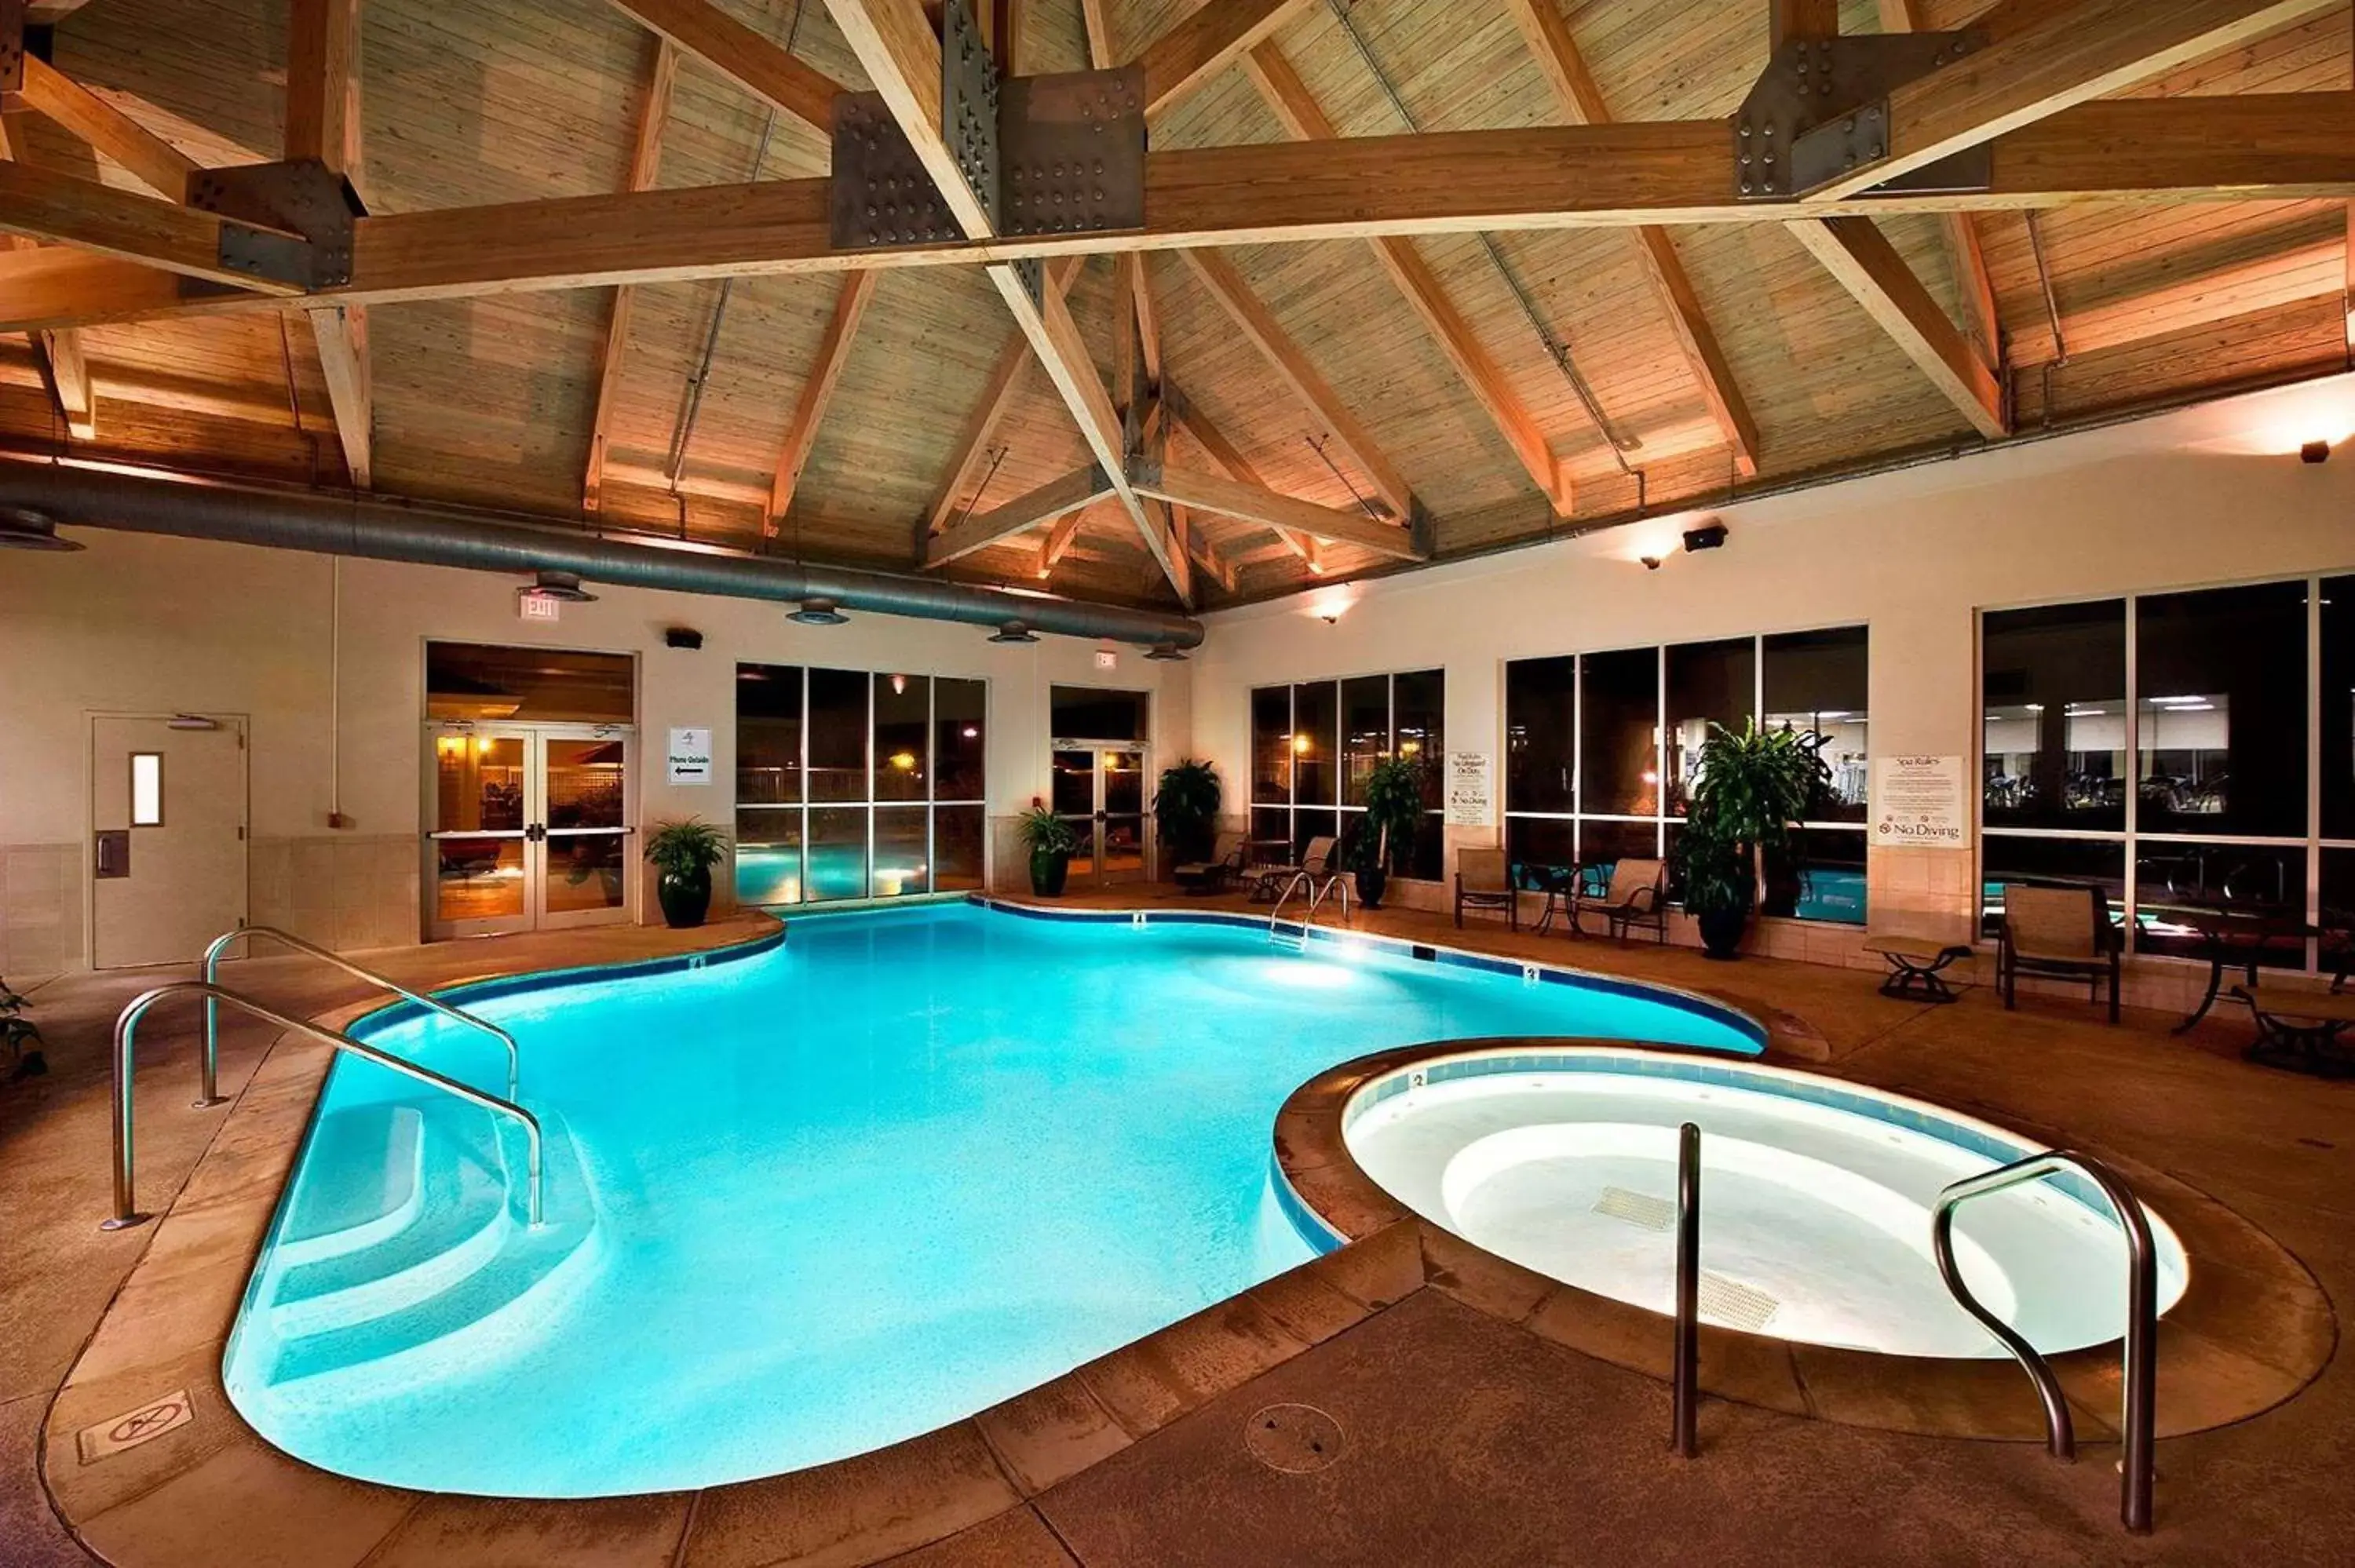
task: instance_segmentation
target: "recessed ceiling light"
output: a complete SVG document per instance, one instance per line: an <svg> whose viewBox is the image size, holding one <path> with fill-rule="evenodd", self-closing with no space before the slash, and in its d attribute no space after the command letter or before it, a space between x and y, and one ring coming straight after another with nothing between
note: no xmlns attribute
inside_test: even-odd
<svg viewBox="0 0 2355 1568"><path fill-rule="evenodd" d="M28 508L0 508L0 548L64 552L80 551L85 547L80 543L58 535L56 520L47 514Z"/></svg>
<svg viewBox="0 0 2355 1568"><path fill-rule="evenodd" d="M790 614L789 619L798 623L808 625L837 625L847 623L847 617L841 613L835 599L825 597L811 597L802 600L799 609Z"/></svg>

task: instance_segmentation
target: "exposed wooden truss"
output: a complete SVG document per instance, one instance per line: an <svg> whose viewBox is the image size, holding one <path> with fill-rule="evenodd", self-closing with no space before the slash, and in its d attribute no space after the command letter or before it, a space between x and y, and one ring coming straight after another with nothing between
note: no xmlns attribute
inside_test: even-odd
<svg viewBox="0 0 2355 1568"><path fill-rule="evenodd" d="M634 285L623 284L614 289L597 371L598 386L582 485L582 506L591 513L600 510L624 348L634 311ZM667 35L657 37L648 64L626 179L630 191L651 189L658 174L661 145L677 72L679 50Z"/></svg>
<svg viewBox="0 0 2355 1568"><path fill-rule="evenodd" d="M1147 122L1166 112L1185 96L1267 37L1306 4L1306 0L1210 0L1176 24L1138 58L1145 73Z"/></svg>
<svg viewBox="0 0 2355 1568"><path fill-rule="evenodd" d="M821 132L831 131L833 98L841 90L836 82L782 47L706 0L609 0L614 6L637 19L679 50L702 61L766 104Z"/></svg>
<svg viewBox="0 0 2355 1568"><path fill-rule="evenodd" d="M24 58L23 104L123 166L165 200L176 203L185 200L187 177L198 169L197 163L115 106L29 52Z"/></svg>
<svg viewBox="0 0 2355 1568"><path fill-rule="evenodd" d="M2006 434L2009 427L2001 390L1992 372L1870 217L1846 217L1793 222L1790 230L1983 435L1991 439Z"/></svg>
<svg viewBox="0 0 2355 1568"><path fill-rule="evenodd" d="M1227 437L1174 386L1165 386L1162 398L1173 424L1183 429L1199 444L1219 471L1229 478L1260 489L1273 489ZM1321 575L1323 568L1316 538L1277 524L1269 524L1281 542L1316 574Z"/></svg>
<svg viewBox="0 0 2355 1568"><path fill-rule="evenodd" d="M1018 330L1010 334L989 376L983 396L976 403L960 436L951 465L925 519L924 533L936 535L946 524L1010 408L1023 371L1034 362L1028 339ZM1073 257L1059 260L1045 270L1049 287L1058 299L1067 295L1084 259Z"/></svg>
<svg viewBox="0 0 2355 1568"><path fill-rule="evenodd" d="M348 176L357 160L360 122L357 100L359 0L293 0L288 23L285 154L288 159L314 159ZM352 304L314 307L306 311L351 482L357 490L372 488L374 415L372 363L366 306Z"/></svg>
<svg viewBox="0 0 2355 1568"><path fill-rule="evenodd" d="M775 470L763 532L773 537L790 507L796 489L877 282L878 273L854 270L843 278L829 323L814 366L800 392Z"/></svg>
<svg viewBox="0 0 2355 1568"><path fill-rule="evenodd" d="M1406 532L1369 517L1361 510L1330 507L1286 495L1274 490L1194 470L1171 467L1140 459L1130 462L1128 478L1136 490L1162 500L1271 526L1282 527L1329 543L1354 545L1389 557L1412 560L1425 558Z"/></svg>
<svg viewBox="0 0 2355 1568"><path fill-rule="evenodd" d="M1109 479L1092 464L1066 473L986 513L963 517L927 543L924 566L941 567L1044 523L1076 515L1081 510L1114 493Z"/></svg>
<svg viewBox="0 0 2355 1568"><path fill-rule="evenodd" d="M1966 331L1982 357L1991 367L2000 367L2004 358L2003 334L1976 217L1967 213L1946 213L1940 219L1948 257L1964 309ZM1923 29L1920 0L1878 0L1882 30L1893 33Z"/></svg>

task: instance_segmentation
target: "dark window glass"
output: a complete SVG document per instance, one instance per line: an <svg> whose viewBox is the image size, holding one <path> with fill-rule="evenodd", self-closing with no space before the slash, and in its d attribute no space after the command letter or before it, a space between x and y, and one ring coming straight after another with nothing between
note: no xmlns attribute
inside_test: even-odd
<svg viewBox="0 0 2355 1568"><path fill-rule="evenodd" d="M2126 847L2124 842L1988 835L1983 837L1982 933L1992 937L1998 928L2002 905L2002 884L2010 881L2097 886L2104 890L2115 917L2123 908Z"/></svg>
<svg viewBox="0 0 2355 1568"><path fill-rule="evenodd" d="M800 903L803 884L802 848L803 812L800 808L740 808L736 814L735 886L738 903L750 906Z"/></svg>
<svg viewBox="0 0 2355 1568"><path fill-rule="evenodd" d="M2137 603L2138 832L2305 837L2307 827L2306 583L2292 581L2239 588L2142 597Z"/></svg>
<svg viewBox="0 0 2355 1568"><path fill-rule="evenodd" d="M986 686L981 680L933 679L933 799L940 800L981 800L986 798Z"/></svg>
<svg viewBox="0 0 2355 1568"><path fill-rule="evenodd" d="M986 807L976 805L943 805L933 809L932 887L935 892L971 891L983 887L984 847L986 826Z"/></svg>
<svg viewBox="0 0 2355 1568"><path fill-rule="evenodd" d="M1804 831L1796 836L1794 854L1768 857L1765 914L1835 923L1865 924L1867 915L1865 873L1866 835L1859 832L1820 828Z"/></svg>
<svg viewBox="0 0 2355 1568"><path fill-rule="evenodd" d="M880 673L873 676L874 724L873 766L874 800L922 800L927 798L929 784L930 681L927 677Z"/></svg>
<svg viewBox="0 0 2355 1568"><path fill-rule="evenodd" d="M1987 613L1983 621L1984 819L1987 825L2117 830L2125 826L2125 603L2113 601Z"/></svg>
<svg viewBox="0 0 2355 1568"><path fill-rule="evenodd" d="M813 808L808 814L805 888L810 901L865 897L868 891L867 843L870 810L864 807Z"/></svg>
<svg viewBox="0 0 2355 1568"><path fill-rule="evenodd" d="M1055 686L1050 688L1052 738L1144 741L1147 738L1148 693L1077 687Z"/></svg>
<svg viewBox="0 0 2355 1568"><path fill-rule="evenodd" d="M1289 809L1284 807L1254 807L1250 813L1252 842L1248 858L1252 863L1279 863L1288 860L1293 841Z"/></svg>
<svg viewBox="0 0 2355 1568"><path fill-rule="evenodd" d="M1337 697L1336 684L1328 681L1298 684L1294 687L1295 803L1305 805L1331 805L1336 803L1337 735Z"/></svg>
<svg viewBox="0 0 2355 1568"><path fill-rule="evenodd" d="M1433 811L1423 814L1405 864L1404 874L1412 878L1428 881L1441 880L1444 871L1444 813Z"/></svg>
<svg viewBox="0 0 2355 1568"><path fill-rule="evenodd" d="M1386 674L1350 678L1340 683L1340 730L1342 800L1344 804L1363 804L1365 777L1390 754L1390 681Z"/></svg>
<svg viewBox="0 0 2355 1568"><path fill-rule="evenodd" d="M809 673L807 742L810 799L815 801L862 801L868 799L868 678L865 673L813 668ZM812 870L813 884L818 880L814 857Z"/></svg>
<svg viewBox="0 0 2355 1568"><path fill-rule="evenodd" d="M874 896L890 897L923 893L930 890L929 810L922 806L878 807L874 812L874 852L872 879Z"/></svg>
<svg viewBox="0 0 2355 1568"><path fill-rule="evenodd" d="M1392 726L1396 755L1416 767L1423 779L1424 804L1436 810L1443 805L1445 746L1444 707L1445 678L1443 669L1396 674L1393 680ZM1423 853L1417 847L1418 865Z"/></svg>
<svg viewBox="0 0 2355 1568"><path fill-rule="evenodd" d="M1772 635L1764 639L1763 671L1764 726L1788 727L1824 737L1820 753L1831 775L1826 793L1808 810L1811 821L1864 821L1869 800L1869 632L1863 626L1822 630Z"/></svg>
<svg viewBox="0 0 2355 1568"><path fill-rule="evenodd" d="M1330 809L1304 809L1294 811L1293 834L1295 855L1305 857L1310 844L1318 838L1337 838L1339 831L1337 812Z"/></svg>
<svg viewBox="0 0 2355 1568"><path fill-rule="evenodd" d="M1576 862L1573 822L1551 819L1508 818L1506 827L1508 861L1517 885L1534 887L1543 886L1548 876L1567 876Z"/></svg>
<svg viewBox="0 0 2355 1568"><path fill-rule="evenodd" d="M1585 820L1579 824L1579 860L1594 870L1589 885L1598 888L1606 885L1613 868L1621 858L1655 859L1659 853L1657 830L1652 823Z"/></svg>
<svg viewBox="0 0 2355 1568"><path fill-rule="evenodd" d="M630 724L634 717L634 661L630 655L432 641L426 644L428 717L450 720Z"/></svg>
<svg viewBox="0 0 2355 1568"><path fill-rule="evenodd" d="M1678 815L1686 813L1700 751L1710 736L1711 724L1740 731L1753 713L1755 678L1755 640L1743 638L1670 646L1665 650L1667 694L1668 755L1670 769L1670 812Z"/></svg>
<svg viewBox="0 0 2355 1568"><path fill-rule="evenodd" d="M803 799L801 745L804 671L800 667L739 664L737 672L737 798L740 804L798 802Z"/></svg>
<svg viewBox="0 0 2355 1568"><path fill-rule="evenodd" d="M1658 810L1659 652L1647 648L1585 655L1583 661L1581 771L1583 811L1614 814L1651 815Z"/></svg>
<svg viewBox="0 0 2355 1568"><path fill-rule="evenodd" d="M2355 576L2322 579L2320 612L2320 728L2321 831L2326 838L2355 838ZM2328 869L2324 878L2326 890L2332 883Z"/></svg>
<svg viewBox="0 0 2355 1568"><path fill-rule="evenodd" d="M1092 820L1096 808L1095 755L1092 750L1057 749L1051 756L1050 807L1058 815Z"/></svg>
<svg viewBox="0 0 2355 1568"><path fill-rule="evenodd" d="M1252 701L1252 764L1251 799L1254 801L1289 803L1292 760L1291 690L1288 685L1254 689Z"/></svg>
<svg viewBox="0 0 2355 1568"><path fill-rule="evenodd" d="M1513 661L1507 666L1507 736L1506 809L1518 812L1568 812L1575 808L1574 744L1576 659L1565 657Z"/></svg>
<svg viewBox="0 0 2355 1568"><path fill-rule="evenodd" d="M2323 972L2344 973L2355 961L2355 850L2324 848L2320 853L2319 917L2327 934L2320 956Z"/></svg>
<svg viewBox="0 0 2355 1568"><path fill-rule="evenodd" d="M2155 842L2139 840L2136 853L2136 948L2137 951L2197 957L2205 956L2199 922L2222 909L2278 915L2303 927L2306 904L2307 853L2303 845L2280 847ZM2303 969L2305 941L2302 931L2267 941L2258 951L2259 963Z"/></svg>

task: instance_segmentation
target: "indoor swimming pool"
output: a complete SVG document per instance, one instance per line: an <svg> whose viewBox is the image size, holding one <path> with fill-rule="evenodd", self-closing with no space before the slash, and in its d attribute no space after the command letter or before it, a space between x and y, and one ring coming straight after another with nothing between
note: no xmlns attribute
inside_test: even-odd
<svg viewBox="0 0 2355 1568"><path fill-rule="evenodd" d="M768 952L618 978L590 973L462 990L455 1000L512 1031L521 1045L521 1100L546 1126L546 1224L526 1225L514 1127L359 1059L337 1060L244 1302L225 1369L231 1400L255 1428L296 1457L341 1474L432 1490L568 1498L692 1488L810 1467L932 1430L1028 1389L1310 1257L1269 1187L1271 1128L1286 1094L1316 1071L1371 1050L1454 1037L1606 1036L1755 1054L1763 1035L1748 1019L1678 993L1358 938L1273 944L1264 922L1199 916L1036 919L968 904L799 918ZM496 1091L506 1069L496 1044L444 1021L396 1009L357 1027L370 1041Z"/></svg>

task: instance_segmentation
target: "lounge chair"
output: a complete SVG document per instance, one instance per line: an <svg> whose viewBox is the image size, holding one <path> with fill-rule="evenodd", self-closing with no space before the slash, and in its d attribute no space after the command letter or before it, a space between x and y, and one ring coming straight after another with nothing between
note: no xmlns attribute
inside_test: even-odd
<svg viewBox="0 0 2355 1568"><path fill-rule="evenodd" d="M1607 934L1624 943L1631 928L1653 929L1657 942L1666 942L1667 907L1665 894L1665 863L1657 859L1622 857L1615 863L1604 895L1586 906L1605 916Z"/></svg>
<svg viewBox="0 0 2355 1568"><path fill-rule="evenodd" d="M2007 1010L2016 1007L2017 983L2019 975L2083 980L2089 984L2089 1001L2099 1001L2106 982L2109 1022L2118 1022L2122 933L2111 923L2106 895L2096 886L2009 883L2002 885L2003 913L1998 933L1998 980Z"/></svg>
<svg viewBox="0 0 2355 1568"><path fill-rule="evenodd" d="M1171 872L1172 881L1188 895L1207 896L1224 891L1230 883L1242 873L1245 853L1244 836L1240 833L1228 832L1217 834L1211 856L1208 861L1178 864Z"/></svg>
<svg viewBox="0 0 2355 1568"><path fill-rule="evenodd" d="M1461 929L1465 908L1503 908L1508 914L1511 929L1518 933L1518 890L1512 881L1506 852L1501 849L1466 849L1458 852L1455 885L1455 925Z"/></svg>

